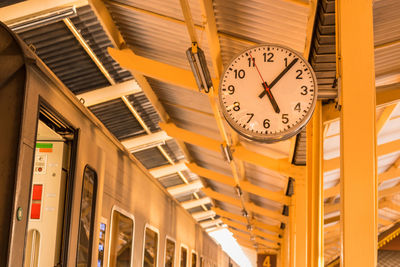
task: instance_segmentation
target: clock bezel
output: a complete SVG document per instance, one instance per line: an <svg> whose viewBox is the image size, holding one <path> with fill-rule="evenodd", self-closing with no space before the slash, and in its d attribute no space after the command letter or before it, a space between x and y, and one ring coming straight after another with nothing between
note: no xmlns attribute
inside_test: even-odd
<svg viewBox="0 0 400 267"><path fill-rule="evenodd" d="M293 49L283 45L272 43L265 43L255 46L249 47L236 54L229 62L225 68L220 81L218 90L219 104L222 110L223 115L228 124L237 132L242 136L250 140L265 143L273 143L289 139L300 132L307 124L311 118L315 108L318 96L318 88L317 79L313 69L309 62L298 52ZM227 71L235 60L247 52L262 47L270 47L281 48L289 51L294 54L309 68L312 78L314 85L314 96L313 101L310 108L307 113L300 122L283 133L276 133L272 134L258 133L251 132L236 124L235 122L228 113L222 99L222 85L224 81L224 77Z"/></svg>

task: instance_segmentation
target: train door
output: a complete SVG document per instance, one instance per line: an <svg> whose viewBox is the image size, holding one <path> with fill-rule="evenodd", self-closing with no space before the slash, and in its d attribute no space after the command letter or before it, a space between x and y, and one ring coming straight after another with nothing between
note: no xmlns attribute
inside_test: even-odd
<svg viewBox="0 0 400 267"><path fill-rule="evenodd" d="M37 130L34 161L29 208L26 243L25 241L24 264L25 267L44 267L65 266L68 237L70 202L72 194L72 178L70 174L72 153L73 149L74 131L67 126L50 113L46 109L42 108L40 114Z"/></svg>

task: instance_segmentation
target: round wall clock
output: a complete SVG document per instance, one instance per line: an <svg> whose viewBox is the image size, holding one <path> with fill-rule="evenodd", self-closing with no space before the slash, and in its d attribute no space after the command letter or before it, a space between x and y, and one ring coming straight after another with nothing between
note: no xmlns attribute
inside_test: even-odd
<svg viewBox="0 0 400 267"><path fill-rule="evenodd" d="M249 48L234 57L226 68L222 76L219 87L219 101L225 118L232 128L245 137L259 142L270 143L287 139L296 134L306 125L312 115L316 103L318 91L316 77L309 63L297 52L287 47L274 44L265 44Z"/></svg>

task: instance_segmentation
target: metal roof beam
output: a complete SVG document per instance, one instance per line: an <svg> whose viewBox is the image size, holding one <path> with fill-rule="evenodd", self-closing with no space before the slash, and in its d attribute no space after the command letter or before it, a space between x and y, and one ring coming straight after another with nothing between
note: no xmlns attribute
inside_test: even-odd
<svg viewBox="0 0 400 267"><path fill-rule="evenodd" d="M254 185L247 181L240 181L240 185L241 189L245 191L262 197L271 200L275 201L282 204L289 205L290 203L290 197L286 196L283 191L279 192L272 191L258 186ZM205 178L234 187L236 184L233 177L227 176L220 173L209 170L201 167L194 163L187 163L186 166L193 172Z"/></svg>
<svg viewBox="0 0 400 267"><path fill-rule="evenodd" d="M196 212L191 214L194 219L198 221L200 221L211 218L215 216L215 212L211 210L206 211Z"/></svg>
<svg viewBox="0 0 400 267"><path fill-rule="evenodd" d="M233 156L233 157L277 172L283 175L296 178L297 177L304 177L305 171L305 166L297 166L293 165L286 160L288 159L276 159L251 151L240 145L231 147ZM209 149L217 152L221 152L221 146L222 142L184 129L178 127L172 123L159 123L160 127L170 136L181 140L188 143Z"/></svg>
<svg viewBox="0 0 400 267"><path fill-rule="evenodd" d="M143 91L142 90L135 80L130 80L121 83L94 90L84 93L75 96L82 101L85 106L91 106L102 103L128 95L136 93Z"/></svg>
<svg viewBox="0 0 400 267"><path fill-rule="evenodd" d="M376 87L376 104L377 108L383 106L394 104L400 102L400 83L390 84L392 85L380 86ZM338 120L340 116L340 112L335 108L336 103L330 103L323 106L323 123L329 123L333 121Z"/></svg>
<svg viewBox="0 0 400 267"><path fill-rule="evenodd" d="M378 157L392 153L398 151L400 151L400 140L395 140L390 142L382 144L377 146L377 151L376 149L377 157ZM340 165L340 157L336 157L328 160L324 160L324 172L326 172L338 169Z"/></svg>
<svg viewBox="0 0 400 267"><path fill-rule="evenodd" d="M255 242L264 245L269 248L277 249L280 247L275 243L271 242L259 237L255 237L254 243ZM250 233L247 233L239 231L236 230L231 227L229 227L229 230L236 236L244 238L246 241L246 239L250 240Z"/></svg>
<svg viewBox="0 0 400 267"><path fill-rule="evenodd" d="M207 197L203 197L205 198L191 200L183 202L180 203L184 209L189 209L197 207L203 205L209 204L211 203L211 199Z"/></svg>
<svg viewBox="0 0 400 267"><path fill-rule="evenodd" d="M160 131L158 132L145 135L122 140L121 142L125 147L128 150L132 153L146 149L158 146L164 144L166 140L171 140L172 138L167 135L165 131Z"/></svg>
<svg viewBox="0 0 400 267"><path fill-rule="evenodd" d="M118 62L122 67L126 68L141 74L161 81L179 86L188 89L198 91L198 87L195 79L192 72L188 70L177 67L164 63L158 61L135 55L131 49L115 49L109 47L108 51L112 58ZM212 79L214 84L219 84L219 81L216 79Z"/></svg>
<svg viewBox="0 0 400 267"><path fill-rule="evenodd" d="M86 0L60 0L56 1L52 0L30 0L0 8L0 20L6 24L10 24L36 16L52 12L56 10L74 6L77 7L87 5L88 1Z"/></svg>
<svg viewBox="0 0 400 267"><path fill-rule="evenodd" d="M386 208L390 208L391 204L388 204L392 202L384 198L388 198L400 192L400 184L393 187L378 191L378 195L379 199L378 206L379 209ZM326 214L327 214L340 211L340 203L337 203L333 204L329 204L324 206L325 215ZM393 203L394 206L391 207L395 207L395 204Z"/></svg>
<svg viewBox="0 0 400 267"><path fill-rule="evenodd" d="M99 19L105 31L114 47L119 48L123 47L125 44L125 42L121 34L115 24L107 8L102 0L89 0L89 2L93 10Z"/></svg>
<svg viewBox="0 0 400 267"><path fill-rule="evenodd" d="M214 207L211 209L215 211L217 215L233 220L240 222L247 225L247 221L245 217L223 210L219 208ZM253 224L253 225L260 229L269 231L275 233L279 235L283 235L283 230L280 228L276 226L269 225L258 221L254 219L250 219Z"/></svg>
<svg viewBox="0 0 400 267"><path fill-rule="evenodd" d="M261 215L266 216L277 221L287 223L288 221L288 217L283 215L279 212L275 211L272 211L254 204L254 203L249 202L245 202L244 205L246 209L247 210ZM202 191L208 196L213 199L231 204L240 208L242 208L241 202L240 200L220 193L213 190L209 188L203 188Z"/></svg>
<svg viewBox="0 0 400 267"><path fill-rule="evenodd" d="M172 196L176 196L183 195L199 191L202 187L203 189L203 185L200 180L196 180L187 184L183 184L167 188L167 190Z"/></svg>
<svg viewBox="0 0 400 267"><path fill-rule="evenodd" d="M278 242L282 242L282 240L278 235L274 235L266 233L257 229L248 230L247 225L245 225L229 220L225 218L221 218L222 222L230 227L233 227L237 229L245 232L252 233L257 236L259 236L268 239L272 241Z"/></svg>
<svg viewBox="0 0 400 267"><path fill-rule="evenodd" d="M202 228L206 228L217 225L222 223L223 222L219 219L213 219L203 222L201 222L200 225Z"/></svg>
<svg viewBox="0 0 400 267"><path fill-rule="evenodd" d="M182 171L187 170L187 168L185 164L185 161L182 160L172 165L167 165L150 169L149 171L155 179L156 178L160 178L164 176L174 174Z"/></svg>
<svg viewBox="0 0 400 267"><path fill-rule="evenodd" d="M400 160L397 160L395 164L388 170L378 175L378 182L379 184L384 182L387 181L400 177L400 167L399 169L397 165L400 163ZM338 196L340 192L340 183L335 186L324 190L324 198L328 198Z"/></svg>

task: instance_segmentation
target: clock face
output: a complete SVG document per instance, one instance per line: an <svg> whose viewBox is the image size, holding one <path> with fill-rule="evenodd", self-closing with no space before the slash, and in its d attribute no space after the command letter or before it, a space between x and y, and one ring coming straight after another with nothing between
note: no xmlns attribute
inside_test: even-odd
<svg viewBox="0 0 400 267"><path fill-rule="evenodd" d="M229 124L242 135L253 140L269 143L286 139L298 133L309 120L314 109L317 97L317 85L315 75L311 67L303 57L293 50L283 46L272 44L265 44L248 49L233 58L225 70L220 82L219 93L219 100L224 116Z"/></svg>

